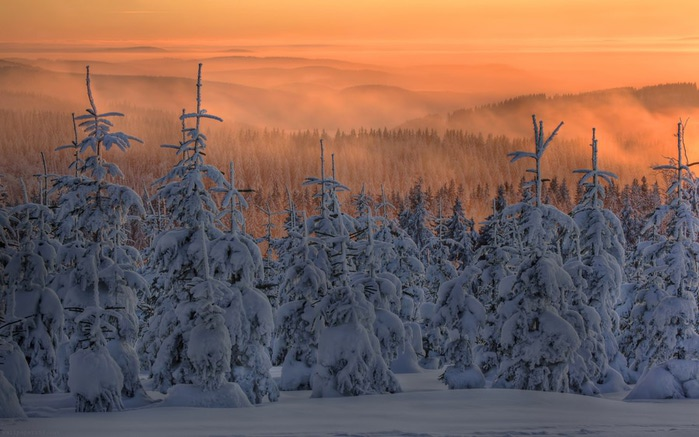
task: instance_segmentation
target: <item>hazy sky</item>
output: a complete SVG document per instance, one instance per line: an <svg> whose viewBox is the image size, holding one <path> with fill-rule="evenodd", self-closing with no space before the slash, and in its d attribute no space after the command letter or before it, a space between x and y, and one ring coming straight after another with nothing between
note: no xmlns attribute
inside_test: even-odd
<svg viewBox="0 0 699 437"><path fill-rule="evenodd" d="M312 0L115 0L0 0L0 43L21 43L30 42L138 44L234 44L279 43L303 44L396 41L452 42L480 46L503 44L527 45L547 49L560 47L585 48L599 46L642 49L683 50L694 47L699 40L696 18L699 14L699 3L695 0L484 0L354 0L350 1Z"/></svg>

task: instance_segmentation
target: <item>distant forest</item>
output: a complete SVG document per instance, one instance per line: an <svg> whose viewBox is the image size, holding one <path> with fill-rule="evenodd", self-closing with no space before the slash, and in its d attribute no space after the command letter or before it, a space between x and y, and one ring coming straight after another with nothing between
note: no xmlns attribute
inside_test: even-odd
<svg viewBox="0 0 699 437"><path fill-rule="evenodd" d="M500 188L509 203L520 199L524 165L510 164L506 154L516 150L528 150L532 143L528 119L536 110L549 125L562 120L566 123L542 166L546 177L544 200L568 213L579 197L578 178L571 170L589 167L589 134L592 124L581 129L582 107L586 115L597 110L605 126L599 128L601 165L619 175L620 179L607 196L606 205L616 213L620 213L626 200L631 197L643 214L651 211L662 199L666 184L663 176L650 171L650 163L665 162L663 155L652 156L661 144L673 145L672 124L667 123L667 135L645 133L656 126L641 122L636 130L620 122L619 115L629 107L611 108L623 101L657 116L683 108L687 114L699 106L699 91L694 83L678 83L639 88L624 88L572 95L549 96L538 94L518 97L493 104L447 114L445 119L435 116L409 122L400 127L362 128L329 132L321 129L297 131L241 126L233 120L207 127L209 161L224 172L233 161L239 186L244 187L251 207L245 212L250 233L258 236L264 233L268 220L266 212L281 212L287 208L289 195L299 209L310 211L314 208L313 190L301 185L305 178L318 172L319 142L324 139L328 155L333 154L336 179L352 190L340 195L347 213L353 213L352 198L362 190L377 199L383 189L397 209L394 214L409 207L407 200L410 191L418 184L425 192L429 210L435 219L448 215L457 197L463 204L467 215L478 222L490 214L492 200ZM56 147L70 142L74 136L69 114L63 110L29 109L21 102L41 99L37 94L3 92L0 110L0 148L5 156L0 165L4 204L22 203L25 189L30 200L39 197L43 153L49 175L67 174L72 157L68 152L53 152ZM180 127L178 112L139 107L125 102L112 102L103 106L125 113L114 128L132 133L144 141L144 145L135 145L128 154L115 153L112 157L125 174L124 183L148 198L155 189L151 184L174 164L174 157L162 150L159 145L177 143ZM275 233L280 229L281 216L274 215ZM488 133L486 129L505 132L500 134Z"/></svg>

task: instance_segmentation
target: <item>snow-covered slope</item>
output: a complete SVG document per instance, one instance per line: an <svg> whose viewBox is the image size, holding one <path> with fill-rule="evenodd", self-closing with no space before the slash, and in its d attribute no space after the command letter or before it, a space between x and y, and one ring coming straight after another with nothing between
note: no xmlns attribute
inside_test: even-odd
<svg viewBox="0 0 699 437"><path fill-rule="evenodd" d="M131 436L306 436L335 435L370 436L506 436L519 435L690 436L699 435L699 400L639 402L626 402L621 399L628 393L615 393L602 398L577 395L498 389L449 390L437 380L439 371L426 371L422 373L397 375L404 391L398 394L321 399L311 399L309 391L283 392L280 401L242 409L224 409L165 407L159 402L148 404L141 400L128 400L123 412L86 414L74 413L73 399L68 394L26 395L23 402L29 419L8 419L0 421L0 435Z"/></svg>

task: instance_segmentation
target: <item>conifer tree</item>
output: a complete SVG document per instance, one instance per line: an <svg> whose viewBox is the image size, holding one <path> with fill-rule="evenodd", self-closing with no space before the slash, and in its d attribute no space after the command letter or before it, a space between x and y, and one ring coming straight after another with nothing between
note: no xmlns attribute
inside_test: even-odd
<svg viewBox="0 0 699 437"><path fill-rule="evenodd" d="M592 382L601 386L613 378L617 378L606 365L623 375L627 373L627 365L625 357L620 353L616 337L619 332L619 324L618 315L615 309L620 298L625 260L624 238L621 223L614 213L604 207L605 190L602 181L610 185L617 176L613 174L599 169L597 162L597 142L595 129L593 129L592 144L592 168L573 171L583 175L579 183L585 187L583 197L573 211L573 216L581 231L580 244L580 260L587 268L580 270L585 284L584 291L587 303L599 313L601 331L597 333L604 339L604 353L608 363L599 363L600 368Z"/></svg>
<svg viewBox="0 0 699 437"><path fill-rule="evenodd" d="M485 386L485 379L473 358L473 346L485 321L485 311L483 307L473 295L478 283L478 278L481 273L476 267L468 267L456 278L442 284L439 291L439 296L436 306L436 311L432 319L432 323L445 326L449 333L448 340L444 346L444 356L449 365L440 377L450 389L473 388L481 388Z"/></svg>
<svg viewBox="0 0 699 437"><path fill-rule="evenodd" d="M207 186L209 182L215 191L226 191L228 201L232 202L235 195L223 174L216 168L204 162L207 137L201 132L201 121L205 119L222 121L219 117L209 114L201 107L201 63L198 70L196 112L181 115L182 120L194 120L194 126L183 129L186 137L179 145L166 145L162 147L175 149L181 160L157 183L161 184L157 195L164 201L174 227L158 235L154 241L148 268L159 278L164 293L158 299L155 310L140 344L140 349L147 360L155 388L165 393L177 384L194 384L207 391L225 391L235 400L233 406L250 405L246 396L256 397L250 392L244 394L238 384L224 382L234 377L231 364L241 359L241 352L251 340L251 330L241 289L230 284L231 278L251 280L255 264L245 243L233 244L217 226L220 210ZM203 337L218 339L212 342ZM237 226L233 219L230 226Z"/></svg>
<svg viewBox="0 0 699 437"><path fill-rule="evenodd" d="M56 268L57 254L61 244L49 236L49 226L53 214L49 208L39 204L27 203L13 208L11 218L16 221L15 229L18 242L17 250L9 258L5 267L6 297L9 304L3 317L11 326L12 337L24 353L31 370L31 392L36 393L52 393L57 390L58 372L58 349L65 340L63 329L63 307L54 290L49 287L50 278Z"/></svg>
<svg viewBox="0 0 699 437"><path fill-rule="evenodd" d="M345 218L341 211L339 202L333 196L336 190L345 187L333 178L326 180L324 167L323 146L321 141L321 178L307 178L306 184L321 185L321 199L320 214L309 219L315 237L320 241L327 256L328 293L322 298L317 307L325 326L319 338L317 362L313 368L311 377L312 397L353 396L367 394L393 393L400 391L400 385L382 357L379 341L373 331L376 318L374 307L359 289L351 286L347 257L350 238ZM330 203L332 209L325 204L328 198L333 199Z"/></svg>
<svg viewBox="0 0 699 437"><path fill-rule="evenodd" d="M142 389L139 377L139 361L134 349L138 327L136 311L136 292L146 286L137 270L141 259L136 249L128 245L125 226L133 213L142 215L144 211L140 197L128 187L110 182L112 178L124 177L117 166L106 161L104 154L114 147L126 152L132 141L141 142L138 138L119 132L110 132L113 125L111 118L124 116L116 112L101 113L97 109L92 92L90 72L88 65L86 77L87 92L90 105L86 114L74 118L87 135L80 141L58 149L73 148L76 152L75 168L77 176L64 176L57 179L53 190L59 194L56 220L60 225L57 232L63 243L60 260L64 274L55 287L66 311L66 332L72 338L63 360L69 359L70 368L67 384L71 386L71 379L82 373L76 366L83 366L84 361L74 358L71 354L96 353L102 357L102 340L97 337L87 342L81 340L87 333L78 329L78 319L90 318L90 329L105 331L105 340L114 345L108 349L120 372L113 372L113 384L102 380L102 385L94 388L97 392L102 390L105 397L76 398L77 409L81 411L109 411L120 408L120 401L109 393L116 385L124 396L133 396ZM93 352L79 350L83 346ZM123 380L118 385L116 379Z"/></svg>
<svg viewBox="0 0 699 437"><path fill-rule="evenodd" d="M696 163L685 163L684 126L680 121L677 131L677 160L667 165L655 166L656 170L672 171L675 177L667 191L669 202L657 208L643 230L650 231L651 238L638 244L637 252L647 266L633 287L635 302L630 312L630 328L621 337L620 346L629 359L629 368L639 375L652 366L673 358L686 359L699 359L699 340L696 329L697 323L697 293L699 289L699 244L697 240L699 221L692 212L688 189L693 189L694 179L689 168ZM656 230L665 223L665 234L658 234Z"/></svg>
<svg viewBox="0 0 699 437"><path fill-rule="evenodd" d="M562 122L547 139L544 135L542 122L538 123L533 115L535 143L535 153L517 151L510 154L513 162L525 157L535 159L535 169L528 169L536 176L531 184L535 189L532 202L522 202L507 208L504 214L518 217L518 230L522 243L523 256L504 301L497 310L505 318L500 337L502 357L493 387L565 392L569 390L569 367L580 345L580 339L572 325L564 319L563 314L567 311L566 294L574 288L573 281L563 267L561 246L576 240L577 229L572 219L553 207L542 203L541 195L542 191L541 160L544 152L561 127Z"/></svg>
<svg viewBox="0 0 699 437"><path fill-rule="evenodd" d="M275 361L282 363L280 387L283 390L299 390L310 389L310 379L312 370L317 361L318 340L322 327L316 303L327 294L327 281L325 272L314 264L311 244L306 225L303 219L303 234L297 237L300 243L295 247L295 263L287 269L280 285L281 304L276 316L275 330L277 341L275 345Z"/></svg>

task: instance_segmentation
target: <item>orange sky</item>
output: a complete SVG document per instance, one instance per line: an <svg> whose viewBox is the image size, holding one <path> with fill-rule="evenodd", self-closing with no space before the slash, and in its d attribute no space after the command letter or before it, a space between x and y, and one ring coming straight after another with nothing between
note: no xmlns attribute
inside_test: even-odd
<svg viewBox="0 0 699 437"><path fill-rule="evenodd" d="M522 50L633 50L694 51L699 45L699 31L696 19L699 14L699 3L695 0L533 0L396 0L392 1L362 0L343 1L311 0L242 1L238 0L2 0L0 4L0 43L75 43L96 42L114 44L148 44L165 46L183 44L230 44L283 43L298 44L384 42L451 42L475 50L495 48Z"/></svg>

